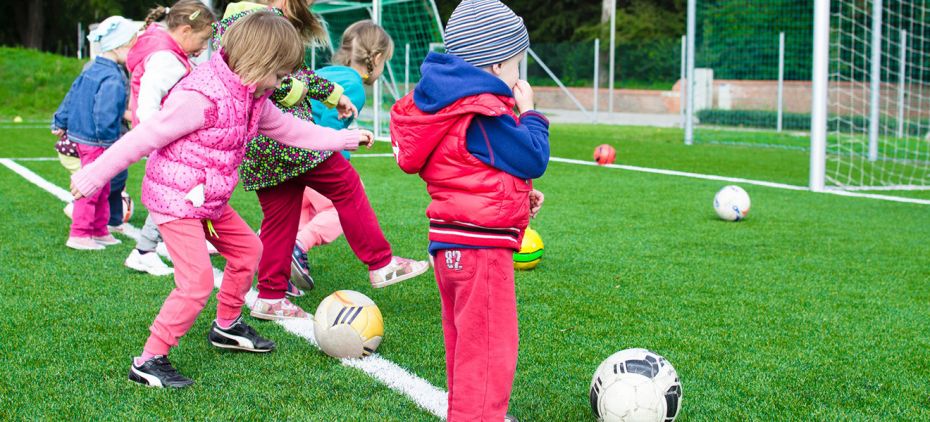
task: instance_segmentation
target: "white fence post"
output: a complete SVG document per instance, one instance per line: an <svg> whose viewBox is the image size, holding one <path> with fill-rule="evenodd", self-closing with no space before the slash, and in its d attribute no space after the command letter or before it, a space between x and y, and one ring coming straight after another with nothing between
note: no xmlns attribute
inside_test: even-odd
<svg viewBox="0 0 930 422"><path fill-rule="evenodd" d="M410 44L406 42L405 49L405 60L404 83L404 95L410 92L409 85L409 80L410 58Z"/></svg>
<svg viewBox="0 0 930 422"><path fill-rule="evenodd" d="M616 45L615 41L616 27L616 0L612 0L611 3L610 28L609 49L609 67L608 98L608 115L613 113L614 105L614 92L615 70L615 55Z"/></svg>
<svg viewBox="0 0 930 422"><path fill-rule="evenodd" d="M374 124L373 133L376 139L381 136L381 120L382 94L381 77L373 84L373 100ZM376 24L380 25L381 5L381 0L372 0L372 21Z"/></svg>
<svg viewBox="0 0 930 422"><path fill-rule="evenodd" d="M900 32L900 43L899 66L898 100L898 109L897 136L902 139L905 135L905 96L906 74L906 60L907 38L907 31L902 29Z"/></svg>
<svg viewBox="0 0 930 422"><path fill-rule="evenodd" d="M686 102L684 92L685 94L686 72L687 68L686 59L687 46L686 41L686 37L684 34L681 38L681 52L680 75L680 90L679 94L680 112L680 116L682 119L682 127L685 127L685 113L686 109L685 106Z"/></svg>
<svg viewBox="0 0 930 422"><path fill-rule="evenodd" d="M777 100L777 131L780 132L783 130L783 102L784 76L785 54L785 33L780 31L779 38L779 60L778 77Z"/></svg>
<svg viewBox="0 0 930 422"><path fill-rule="evenodd" d="M599 85L598 81L599 73L599 39L594 39L594 68L593 83L594 87L593 98L593 106L592 123L597 123L597 117L599 105L598 104L598 97Z"/></svg>
<svg viewBox="0 0 930 422"><path fill-rule="evenodd" d="M688 0L687 9L687 82L686 93L687 97L685 127L685 145L693 145L694 125L694 92L695 42L696 0Z"/></svg>
<svg viewBox="0 0 930 422"><path fill-rule="evenodd" d="M829 41L830 21L830 0L814 0L814 26L813 49L812 84L811 144L810 169L809 187L812 191L819 192L824 190L825 178L828 94Z"/></svg>
<svg viewBox="0 0 930 422"><path fill-rule="evenodd" d="M872 0L871 55L870 98L869 139L869 144L868 161L876 161L878 157L878 140L880 125L880 100L881 78L881 57L882 27L882 0Z"/></svg>

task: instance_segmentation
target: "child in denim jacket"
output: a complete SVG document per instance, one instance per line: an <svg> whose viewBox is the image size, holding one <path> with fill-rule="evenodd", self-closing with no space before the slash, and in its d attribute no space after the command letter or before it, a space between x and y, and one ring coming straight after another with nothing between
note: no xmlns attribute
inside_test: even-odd
<svg viewBox="0 0 930 422"><path fill-rule="evenodd" d="M113 16L103 21L88 37L90 41L98 43L101 53L89 68L78 76L53 117L52 133L61 138L65 136L76 145L82 167L91 163L121 136L120 126L126 109L127 94L125 77L119 67L125 63L127 53L135 40L139 25L119 16ZM94 195L76 200L74 204L70 234L65 246L80 250L100 250L120 242L109 233L107 223L110 216L108 199L109 189L108 183Z"/></svg>

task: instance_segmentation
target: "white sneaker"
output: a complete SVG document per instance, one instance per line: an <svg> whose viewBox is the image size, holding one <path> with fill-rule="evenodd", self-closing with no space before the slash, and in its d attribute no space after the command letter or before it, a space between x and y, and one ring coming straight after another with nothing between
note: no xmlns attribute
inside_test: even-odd
<svg viewBox="0 0 930 422"><path fill-rule="evenodd" d="M99 244L105 246L111 246L116 245L122 243L119 239L116 239L112 234L108 234L105 236L93 236L93 240Z"/></svg>
<svg viewBox="0 0 930 422"><path fill-rule="evenodd" d="M174 270L173 268L167 266L159 257L157 253L151 253L141 254L138 249L133 249L131 253L124 262L124 265L134 270L147 273L156 276L164 276L173 274Z"/></svg>
<svg viewBox="0 0 930 422"><path fill-rule="evenodd" d="M172 261L172 258L171 258L166 245L164 242L159 242L157 245L155 250L157 254L161 256L166 258L168 261Z"/></svg>
<svg viewBox="0 0 930 422"><path fill-rule="evenodd" d="M417 276L424 273L429 269L430 265L428 261L418 261L394 256L388 265L376 270L369 271L371 285L375 288L382 288Z"/></svg>

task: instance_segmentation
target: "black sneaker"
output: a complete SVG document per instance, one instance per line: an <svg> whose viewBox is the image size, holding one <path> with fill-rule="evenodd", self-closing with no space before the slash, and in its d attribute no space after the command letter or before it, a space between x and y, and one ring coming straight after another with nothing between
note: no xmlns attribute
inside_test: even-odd
<svg viewBox="0 0 930 422"><path fill-rule="evenodd" d="M275 349L275 343L258 335L256 331L244 322L241 316L227 329L223 329L214 321L208 334L208 341L214 346L219 348L239 350L254 352L269 352Z"/></svg>
<svg viewBox="0 0 930 422"><path fill-rule="evenodd" d="M194 383L194 381L180 374L171 364L166 356L156 356L146 361L139 367L132 363L128 376L129 380L145 385L153 387L162 388L168 387L173 388L184 388Z"/></svg>
<svg viewBox="0 0 930 422"><path fill-rule="evenodd" d="M314 281L310 273L310 269L307 256L308 255L295 245L292 253L291 276L291 280L298 288L305 290L310 290L314 288Z"/></svg>

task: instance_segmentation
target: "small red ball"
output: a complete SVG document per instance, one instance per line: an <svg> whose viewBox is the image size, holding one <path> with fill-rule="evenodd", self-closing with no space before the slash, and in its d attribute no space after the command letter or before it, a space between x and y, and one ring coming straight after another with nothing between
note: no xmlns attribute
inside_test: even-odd
<svg viewBox="0 0 930 422"><path fill-rule="evenodd" d="M594 160L600 165L606 165L614 163L616 156L616 152L615 148L607 144L602 144L595 148L594 155Z"/></svg>

